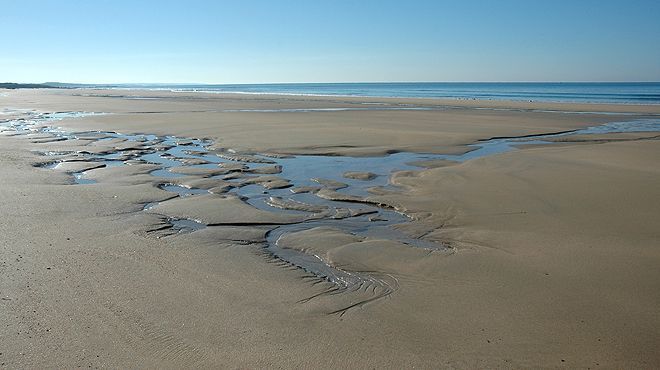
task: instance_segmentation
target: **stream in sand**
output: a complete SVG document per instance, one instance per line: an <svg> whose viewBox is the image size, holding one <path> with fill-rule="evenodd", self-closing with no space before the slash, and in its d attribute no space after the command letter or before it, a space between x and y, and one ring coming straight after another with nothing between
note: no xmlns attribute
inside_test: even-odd
<svg viewBox="0 0 660 370"><path fill-rule="evenodd" d="M305 216L304 221L285 225L273 225L267 236L266 251L276 257L347 289L361 285L374 279L368 275L351 273L331 266L318 256L281 246L279 240L285 234L324 226L339 229L355 235L395 241L417 248L444 250L447 246L429 241L412 238L390 226L410 221L409 217L399 210L371 200L370 195L400 190L389 184L390 177L395 171L421 169L416 163L440 160L460 162L510 151L522 145L549 144L550 140L565 136L629 132L660 131L660 118L642 119L611 123L568 132L513 138L497 138L478 142L469 146L474 150L458 155L426 154L402 152L380 157L350 157L309 155L287 156L252 153L235 153L229 150L212 150L212 141L190 138L94 131L68 132L54 126L58 120L75 118L100 113L72 112L32 113L29 118L0 121L0 128L12 135L31 135L39 138L44 144L73 139L84 139L100 145L110 145L114 150L102 152L42 151L42 155L51 158L43 167L56 168L78 160L98 164L98 168L145 163L159 165L158 169L151 173L157 186L180 197L192 197L203 194L235 194L245 202L261 210ZM180 170L185 167L209 179L216 179L223 185L207 189L182 186L178 180L190 175ZM173 218L168 219L171 234L192 232L209 226L198 220ZM96 182L86 177L88 169L70 171L74 184L84 186ZM149 203L143 207L147 211L158 203Z"/></svg>

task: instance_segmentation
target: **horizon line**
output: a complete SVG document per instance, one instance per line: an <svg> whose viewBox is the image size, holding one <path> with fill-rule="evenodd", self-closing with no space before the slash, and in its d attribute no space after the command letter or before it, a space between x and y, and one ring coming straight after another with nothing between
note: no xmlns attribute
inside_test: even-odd
<svg viewBox="0 0 660 370"><path fill-rule="evenodd" d="M649 84L660 83L660 80L656 81L642 81L638 80L622 81L544 81L541 80L537 81L353 81L331 82L242 82L236 83L196 82L67 82L57 81L35 82L11 82L7 81L1 83L30 84L41 84L45 85L49 84L88 85L164 85L168 86L179 85L205 85L209 86L218 85L258 85L309 84L390 84L448 84L452 83L465 84L500 84L504 83L523 84L573 84L577 83L590 84L614 84L637 83L647 83Z"/></svg>

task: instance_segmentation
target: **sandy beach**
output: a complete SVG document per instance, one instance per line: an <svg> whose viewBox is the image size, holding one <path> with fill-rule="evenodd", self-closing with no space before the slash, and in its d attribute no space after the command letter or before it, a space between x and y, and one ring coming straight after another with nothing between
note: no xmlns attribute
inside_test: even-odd
<svg viewBox="0 0 660 370"><path fill-rule="evenodd" d="M401 152L460 155L475 149L467 145L488 139L564 132L614 122L660 118L660 106L487 101L224 94L136 90L67 89L0 90L0 123L34 118L36 113L71 112L104 113L55 121L47 124L79 135L62 141L47 133L17 135L9 127L0 132L0 274L0 363L6 368L59 368L84 367L123 368L513 368L656 368L660 366L660 191L660 133L641 132L555 137L553 142L460 162L435 160L414 169L383 175L373 168L358 168L345 176L346 185L359 184L379 178L390 183L358 196L328 180L318 179L314 189L300 189L280 166L286 155L316 155L370 158ZM251 186L263 191L301 190L328 199L404 213L411 221L388 227L410 238L443 246L438 249L415 248L399 239L359 235L332 226L333 221L374 216L351 208L330 210L275 197L269 202L289 212L276 212L254 206L231 189ZM194 138L209 140L208 152L231 161L218 165L188 158L177 171L187 176L165 181L150 174L160 167L133 159L168 141L134 142L90 132L176 136L180 143ZM281 225L312 223L322 219L318 227L294 229L278 238L282 249L316 256L330 266L362 281L342 289L265 249L270 231ZM171 232L171 219L196 219L208 227L188 233ZM124 154L131 165L109 167L74 153L96 156ZM164 183L203 190L200 194L179 197L163 188ZM52 168L38 167L49 160L38 153L53 152L61 163ZM94 184L75 184L71 174L82 171Z"/></svg>

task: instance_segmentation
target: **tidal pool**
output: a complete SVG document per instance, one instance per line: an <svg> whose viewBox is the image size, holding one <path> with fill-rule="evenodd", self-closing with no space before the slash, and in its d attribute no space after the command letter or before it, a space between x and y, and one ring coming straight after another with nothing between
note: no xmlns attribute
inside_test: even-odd
<svg viewBox="0 0 660 370"><path fill-rule="evenodd" d="M395 241L417 248L442 251L446 246L430 241L413 238L390 226L410 221L408 216L401 212L369 200L370 188L378 188L396 191L389 183L390 177L396 171L422 169L415 163L437 160L460 162L512 151L523 145L550 144L552 139L566 136L629 132L660 132L660 118L640 119L613 123L560 133L511 138L496 138L477 142L469 145L472 150L460 155L429 154L402 152L376 157L360 157L305 155L277 157L252 153L242 154L213 151L211 141L170 136L161 137L148 134L127 134L100 131L68 132L53 125L59 120L98 114L87 112L36 113L28 119L13 120L0 123L3 127L13 129L17 135L46 134L62 140L84 138L97 145L112 144L116 148L108 153L77 152L78 159L90 162L98 162L108 167L129 165L129 160L133 163L150 163L159 167L150 173L157 179L165 179L155 184L162 189L174 193L178 197L190 197L209 193L210 189L181 185L180 180L201 178L221 180L226 185L217 191L238 195L245 202L263 211L306 216L303 222L284 225L271 225L264 248L275 257L346 288L372 278L341 270L328 264L320 257L280 246L278 242L283 235L318 227L332 227L355 235ZM165 217L175 234L196 231L208 226L195 220ZM46 150L38 153L55 159L47 163L45 168L53 168L61 161L55 158L65 157L71 152ZM86 177L86 171L71 173L74 183L81 186L92 186L96 182ZM367 179L345 178L344 173L368 171L376 175ZM157 203L144 204L144 210L152 209Z"/></svg>

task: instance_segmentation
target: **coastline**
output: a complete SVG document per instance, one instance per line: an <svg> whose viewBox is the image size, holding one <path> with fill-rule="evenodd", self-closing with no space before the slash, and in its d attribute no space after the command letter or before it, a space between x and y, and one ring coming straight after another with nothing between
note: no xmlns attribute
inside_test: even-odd
<svg viewBox="0 0 660 370"><path fill-rule="evenodd" d="M652 367L660 362L654 351L660 339L653 327L660 325L657 266L660 195L654 185L660 181L657 140L635 141L643 134L629 134L624 142L563 144L530 148L462 163L397 174L390 180L402 190L379 195L378 200L406 211L415 220L399 227L409 235L452 244L452 254L428 253L376 241L321 243L322 232L300 233L292 242L312 243L337 264L393 276L399 288L386 300L366 305L339 317L328 313L355 300L351 295L322 296L304 301L327 288L306 282L300 270L276 265L247 247L209 233L193 233L176 238L152 239L143 235L153 219L135 212L136 204L163 198L165 193L133 175L123 174L84 188L67 185L67 176L31 166L39 160L31 150L63 146L3 136L1 168L7 174L2 181L4 232L2 295L9 310L3 319L16 333L2 341L10 366L52 366L58 352L61 366L90 363L112 367L128 366L137 357L144 366L308 366L337 367L349 361L357 366L413 367ZM631 114L565 114L538 110L589 111L594 106L513 102L433 102L424 99L247 97L188 93L83 91L95 96L72 96L70 91L23 91L0 97L1 106L49 111L93 111L111 114L56 122L67 130L107 130L215 139L216 147L251 153L379 155L395 150L446 153L465 153L467 144L490 137L541 134L660 114L660 106L601 106L601 111ZM424 111L308 111L312 108L348 108L373 103L459 108ZM223 112L228 109L309 109L301 112ZM26 347L28 357L18 355Z"/></svg>
<svg viewBox="0 0 660 370"><path fill-rule="evenodd" d="M545 102L625 104L636 103L660 104L660 82L654 82L513 82L383 82L357 83L277 83L255 84L191 84L187 83L173 84L77 84L53 83L53 87L68 88L167 91L175 92L230 93L250 95L271 95L337 97L429 98L477 100Z"/></svg>
<svg viewBox="0 0 660 370"><path fill-rule="evenodd" d="M105 90L128 91L147 91L179 93L234 95L243 95L293 97L344 98L385 99L416 99L440 101L447 103L454 101L491 102L507 102L541 104L575 104L598 105L614 105L651 106L660 105L660 102L655 102L645 103L633 101L583 101L540 99L529 99L521 98L517 99L507 98L483 98L461 97L414 97L398 95L367 95L347 94L297 93L277 92L279 91L267 92L233 91L223 91L206 89L146 88L115 87L111 88L70 88L80 90Z"/></svg>
<svg viewBox="0 0 660 370"><path fill-rule="evenodd" d="M577 112L611 113L660 114L660 103L648 103L592 102L566 101L538 101L507 99L452 98L434 97L399 97L309 94L299 94L270 92L266 93L203 91L195 91L164 89L122 88L41 88L39 89L0 89L8 93L14 92L19 94L23 93L27 95L41 91L56 94L76 96L78 92L89 92L99 96L118 97L159 97L164 98L206 96L212 97L216 95L220 98L255 100L269 100L263 98L278 98L282 100L348 103L387 103L395 105L403 105L410 104L424 107L428 106L466 108L516 109L538 111Z"/></svg>

